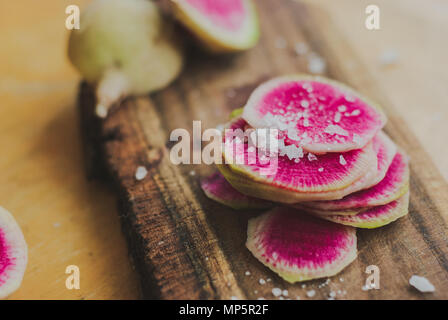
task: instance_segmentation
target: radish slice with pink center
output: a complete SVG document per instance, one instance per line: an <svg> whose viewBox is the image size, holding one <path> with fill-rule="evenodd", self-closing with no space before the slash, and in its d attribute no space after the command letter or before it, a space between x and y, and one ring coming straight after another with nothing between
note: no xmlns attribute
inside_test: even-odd
<svg viewBox="0 0 448 320"><path fill-rule="evenodd" d="M259 37L259 32L258 21L255 6L252 0L172 0L174 12L178 19L206 45L211 49L215 51L235 51L247 49L255 45Z"/></svg>
<svg viewBox="0 0 448 320"><path fill-rule="evenodd" d="M272 203L264 200L252 197L246 195L241 193L232 187L232 186L223 176L220 172L217 172L212 175L206 178L201 181L201 187L208 198L234 209L261 209L273 207Z"/></svg>
<svg viewBox="0 0 448 320"><path fill-rule="evenodd" d="M407 156L400 150L394 157L390 165L384 178L378 183L371 187L348 195L342 199L338 200L322 201L303 203L304 206L323 210L341 210L382 205L389 203L397 199L407 192L409 188L409 165Z"/></svg>
<svg viewBox="0 0 448 320"><path fill-rule="evenodd" d="M243 137L247 123L240 118L231 122L225 131L224 156L225 162L230 165L232 170L253 180L268 184L277 188L284 189L300 193L315 193L339 190L347 187L369 171L372 166L372 162L376 163L376 156L371 143L362 149L352 150L343 154L344 164L340 163L340 153L329 153L321 155L303 156L296 154L296 156L277 154L270 158L260 153L260 149L251 147L247 140Z"/></svg>
<svg viewBox="0 0 448 320"><path fill-rule="evenodd" d="M261 85L253 92L244 108L242 117L254 128L277 128L289 139L288 143L293 143L312 153L343 152L362 148L367 145L386 123L386 117L379 107L352 89L338 82L321 77L316 77L298 75L275 78Z"/></svg>
<svg viewBox="0 0 448 320"><path fill-rule="evenodd" d="M357 257L357 243L356 232L354 228L332 223L294 210L290 208L277 208L248 221L248 237L246 246L258 260L287 281L291 283L336 275L350 264Z"/></svg>
<svg viewBox="0 0 448 320"><path fill-rule="evenodd" d="M21 230L11 214L0 206L0 298L5 298L18 289L21 283L27 264L27 246Z"/></svg>
<svg viewBox="0 0 448 320"><path fill-rule="evenodd" d="M400 198L385 205L377 206L371 208L356 215L349 216L345 215L331 215L319 216L324 219L345 225L361 228L377 228L388 224L408 214L409 200L409 192L408 192Z"/></svg>

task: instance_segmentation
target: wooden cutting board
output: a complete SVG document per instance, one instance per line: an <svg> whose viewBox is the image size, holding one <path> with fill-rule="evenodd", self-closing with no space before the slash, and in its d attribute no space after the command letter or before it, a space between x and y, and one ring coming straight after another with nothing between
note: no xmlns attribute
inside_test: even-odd
<svg viewBox="0 0 448 320"><path fill-rule="evenodd" d="M315 299L327 299L331 290L337 293L337 299L448 299L448 243L446 217L448 206L448 187L409 129L378 89L354 54L334 27L329 17L311 7L291 1L257 0L263 36L257 47L245 53L232 56L211 56L194 48L189 51L188 64L180 78L168 88L154 95L127 99L104 120L100 120L93 115L94 98L91 88L84 84L80 86L79 107L88 172L93 176L105 178L114 186L119 202L122 228L127 238L131 258L140 277L143 298L176 299L228 299L235 296L241 299L274 298L271 292L272 288L289 289L289 297L307 299L306 292L312 289L316 291ZM258 213L247 211L233 211L206 198L199 187L199 179L215 171L214 166L198 165L172 165L168 154L173 144L169 142L170 132L177 128L184 128L192 132L192 120L201 120L203 130L225 122L231 110L243 106L252 90L261 82L275 76L298 72L308 72L308 60L294 52L294 45L303 42L327 62L326 75L346 83L381 103L387 111L389 121L385 131L411 155L411 192L410 215L390 225L376 230L358 230L358 259L323 287L318 286L327 279L306 282L306 286L286 283L256 260L245 247L247 220ZM414 274L427 277L436 287L436 293L423 294L410 287L407 280ZM361 290L368 276L365 272L368 265L377 265L380 270L380 290ZM148 169L148 176L142 181L135 181L136 168L142 165ZM260 279L269 280L263 285L259 283Z"/></svg>

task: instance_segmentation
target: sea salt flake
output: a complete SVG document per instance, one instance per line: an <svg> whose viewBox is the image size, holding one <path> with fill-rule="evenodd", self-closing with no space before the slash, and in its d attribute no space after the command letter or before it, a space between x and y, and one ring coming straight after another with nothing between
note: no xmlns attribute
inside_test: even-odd
<svg viewBox="0 0 448 320"><path fill-rule="evenodd" d="M267 300L263 297L258 297L257 300Z"/></svg>
<svg viewBox="0 0 448 320"><path fill-rule="evenodd" d="M308 119L304 119L303 124L304 127L308 127L310 124Z"/></svg>
<svg viewBox="0 0 448 320"><path fill-rule="evenodd" d="M330 297L334 298L336 295L337 294L333 291L332 290L329 294Z"/></svg>
<svg viewBox="0 0 448 320"><path fill-rule="evenodd" d="M281 295L282 294L282 290L279 288L273 288L272 290L272 294L277 297Z"/></svg>
<svg viewBox="0 0 448 320"><path fill-rule="evenodd" d="M289 159L290 160L295 160L299 159L303 157L303 149L300 147L295 146L297 145L292 144L283 148L284 153Z"/></svg>
<svg viewBox="0 0 448 320"><path fill-rule="evenodd" d="M246 271L245 274L247 276L249 276L251 274L250 271Z"/></svg>
<svg viewBox="0 0 448 320"><path fill-rule="evenodd" d="M313 89L312 85L308 82L305 83L301 86L309 93L310 93L314 90Z"/></svg>
<svg viewBox="0 0 448 320"><path fill-rule="evenodd" d="M302 100L300 103L300 105L304 108L308 108L309 106L309 101L305 100Z"/></svg>
<svg viewBox="0 0 448 320"><path fill-rule="evenodd" d="M262 285L266 284L266 281L263 279L259 279L259 284Z"/></svg>
<svg viewBox="0 0 448 320"><path fill-rule="evenodd" d="M324 170L325 169L321 167L317 170L320 172L323 172Z"/></svg>
<svg viewBox="0 0 448 320"><path fill-rule="evenodd" d="M357 110L352 111L351 116L356 116L360 115L361 111L360 113L360 110L356 109Z"/></svg>
<svg viewBox="0 0 448 320"><path fill-rule="evenodd" d="M287 135L289 139L293 140L298 141L300 140L300 136L298 134L297 130L293 128L289 128L287 132Z"/></svg>
<svg viewBox="0 0 448 320"><path fill-rule="evenodd" d="M355 97L354 97L351 95L345 95L345 97L344 97L346 101L351 102L355 102Z"/></svg>
<svg viewBox="0 0 448 320"><path fill-rule="evenodd" d="M314 161L318 160L316 156L317 155L311 154L313 153L308 153L307 157L309 161Z"/></svg>
<svg viewBox="0 0 448 320"><path fill-rule="evenodd" d="M311 54L308 59L308 69L310 73L317 74L321 74L325 72L326 68L326 63L324 59L318 55L316 54Z"/></svg>
<svg viewBox="0 0 448 320"><path fill-rule="evenodd" d="M225 126L222 124L220 124L216 126L216 129L222 133L224 132L224 130Z"/></svg>
<svg viewBox="0 0 448 320"><path fill-rule="evenodd" d="M346 165L347 163L344 157L342 156L344 155L340 155L339 160L340 164L342 165Z"/></svg>
<svg viewBox="0 0 448 320"><path fill-rule="evenodd" d="M341 113L339 112L337 112L335 113L334 122L338 123L341 119Z"/></svg>
<svg viewBox="0 0 448 320"><path fill-rule="evenodd" d="M310 291L306 291L308 292L306 293L309 298L310 296L310 298L315 296L315 292L316 294L315 290L308 290Z"/></svg>
<svg viewBox="0 0 448 320"><path fill-rule="evenodd" d="M344 105L340 105L338 108L338 111L342 113L346 111L347 109L348 108Z"/></svg>
<svg viewBox="0 0 448 320"><path fill-rule="evenodd" d="M295 51L297 55L302 55L306 54L308 50L308 46L303 42L298 42L300 43L296 43L294 47L294 51Z"/></svg>
<svg viewBox="0 0 448 320"><path fill-rule="evenodd" d="M232 296L231 299L232 300L238 300L240 299L236 296Z"/></svg>
<svg viewBox="0 0 448 320"><path fill-rule="evenodd" d="M288 296L289 294L288 289L287 291L286 289L282 291L282 295L284 296Z"/></svg>
<svg viewBox="0 0 448 320"><path fill-rule="evenodd" d="M394 49L385 49L380 56L380 64L384 66L387 66L395 64L398 60L399 56L398 52Z"/></svg>
<svg viewBox="0 0 448 320"><path fill-rule="evenodd" d="M103 119L107 117L108 111L108 110L104 105L98 104L95 109L95 112L97 116Z"/></svg>
<svg viewBox="0 0 448 320"><path fill-rule="evenodd" d="M141 180L142 180L146 177L147 173L148 173L146 168L143 166L139 166L136 171L135 176L136 179L140 181Z"/></svg>
<svg viewBox="0 0 448 320"><path fill-rule="evenodd" d="M433 292L435 291L435 287L434 286L429 280L424 277L414 275L410 278L409 283L411 285L421 292Z"/></svg>
<svg viewBox="0 0 448 320"><path fill-rule="evenodd" d="M189 172L190 176L195 176L196 174L197 173L193 170L192 170Z"/></svg>
<svg viewBox="0 0 448 320"><path fill-rule="evenodd" d="M344 136L348 136L348 132L338 125L330 125L325 128L324 132L332 135L336 134Z"/></svg>

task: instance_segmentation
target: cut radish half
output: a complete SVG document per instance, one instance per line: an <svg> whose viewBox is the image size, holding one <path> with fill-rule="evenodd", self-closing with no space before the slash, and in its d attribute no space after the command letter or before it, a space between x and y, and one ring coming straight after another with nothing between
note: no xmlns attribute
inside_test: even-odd
<svg viewBox="0 0 448 320"><path fill-rule="evenodd" d="M236 51L249 49L257 43L259 36L259 31L257 15L255 6L252 0L172 0L174 12L178 19L190 30L208 47L212 50L217 52Z"/></svg>

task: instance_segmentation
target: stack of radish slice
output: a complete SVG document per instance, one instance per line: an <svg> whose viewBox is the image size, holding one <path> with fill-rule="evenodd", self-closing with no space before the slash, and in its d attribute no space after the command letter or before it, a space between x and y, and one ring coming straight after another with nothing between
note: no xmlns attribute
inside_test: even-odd
<svg viewBox="0 0 448 320"><path fill-rule="evenodd" d="M263 84L254 91L239 116L231 120L224 133L223 154L223 163L218 165L220 172L202 182L203 189L210 198L235 208L277 207L249 221L247 247L259 260L288 281L293 282L335 275L356 258L356 233L354 228L377 228L392 222L408 213L409 195L409 167L407 155L381 130L386 122L386 117L378 106L352 89L338 82L324 78L297 75L277 78ZM262 130L269 132L267 140L277 147L267 150L267 145L251 141ZM242 139L235 136L237 131L256 133L245 135Z"/></svg>

